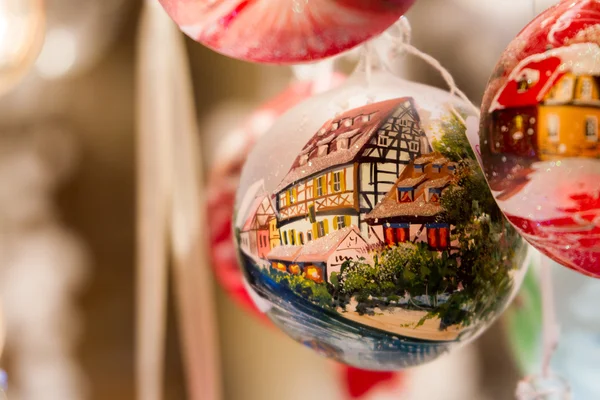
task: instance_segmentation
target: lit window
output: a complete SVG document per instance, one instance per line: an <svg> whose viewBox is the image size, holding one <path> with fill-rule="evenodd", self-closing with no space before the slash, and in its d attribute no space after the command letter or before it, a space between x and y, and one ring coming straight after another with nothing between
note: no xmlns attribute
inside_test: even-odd
<svg viewBox="0 0 600 400"><path fill-rule="evenodd" d="M308 231L307 234L307 239L308 241L312 241L312 232Z"/></svg>
<svg viewBox="0 0 600 400"><path fill-rule="evenodd" d="M342 173L340 172L336 172L334 173L333 174L333 188L335 192L340 192L341 190L341 177Z"/></svg>
<svg viewBox="0 0 600 400"><path fill-rule="evenodd" d="M304 240L304 236L303 232L299 232L301 233L298 233L298 244L300 245L304 245L305 241Z"/></svg>
<svg viewBox="0 0 600 400"><path fill-rule="evenodd" d="M291 245L296 245L296 231L293 229L292 229L288 232L290 232L290 237Z"/></svg>
<svg viewBox="0 0 600 400"><path fill-rule="evenodd" d="M522 131L523 129L524 120L522 116L520 115L519 115L515 117L514 122L514 128L518 131Z"/></svg>
<svg viewBox="0 0 600 400"><path fill-rule="evenodd" d="M558 142L559 140L559 119L558 115L554 114L549 114L548 117L547 123L548 127L548 137L551 142Z"/></svg>
<svg viewBox="0 0 600 400"><path fill-rule="evenodd" d="M290 202L289 200L290 205L292 205L296 203L296 190L297 189L293 188L289 190L289 196Z"/></svg>
<svg viewBox="0 0 600 400"><path fill-rule="evenodd" d="M589 142L598 142L598 118L594 116L587 116L586 119L585 131L586 139Z"/></svg>
<svg viewBox="0 0 600 400"><path fill-rule="evenodd" d="M389 145L389 139L388 137L383 135L379 135L378 138L378 145L384 147L388 147Z"/></svg>
<svg viewBox="0 0 600 400"><path fill-rule="evenodd" d="M412 142L409 142L409 150L412 152L419 152L419 148L420 148L419 142L414 141L410 141Z"/></svg>

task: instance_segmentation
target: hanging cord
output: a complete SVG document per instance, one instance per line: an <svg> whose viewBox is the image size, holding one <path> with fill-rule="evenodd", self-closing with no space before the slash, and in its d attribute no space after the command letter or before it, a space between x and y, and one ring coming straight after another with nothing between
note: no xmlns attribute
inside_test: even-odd
<svg viewBox="0 0 600 400"><path fill-rule="evenodd" d="M389 58L395 59L403 55L404 53L413 55L421 59L438 71L443 78L450 89L451 94L458 97L464 101L473 113L479 117L480 113L479 108L473 103L469 99L458 87L453 77L449 71L443 67L439 61L433 57L421 51L409 43L411 36L411 28L407 18L403 16L399 20L394 26L401 32L401 36L394 36L389 29L383 35L395 44ZM450 110L465 127L468 124L452 103L448 105Z"/></svg>

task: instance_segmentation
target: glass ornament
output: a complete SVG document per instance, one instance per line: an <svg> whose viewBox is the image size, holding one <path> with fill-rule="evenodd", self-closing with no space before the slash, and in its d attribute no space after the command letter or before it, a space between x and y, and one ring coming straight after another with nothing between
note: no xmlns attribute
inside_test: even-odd
<svg viewBox="0 0 600 400"><path fill-rule="evenodd" d="M299 342L325 356L362 369L395 370L422 364L478 336L495 320L515 294L523 278L528 247L507 221L496 205L469 144L463 119L471 114L465 102L447 92L428 86L403 80L389 73L384 62L369 55L348 80L337 88L303 102L282 116L259 142L249 156L241 176L235 210L234 225L239 259L254 301L276 325Z"/></svg>
<svg viewBox="0 0 600 400"><path fill-rule="evenodd" d="M0 95L7 92L20 82L29 70L39 53L44 40L45 14L42 0L0 0Z"/></svg>
<svg viewBox="0 0 600 400"><path fill-rule="evenodd" d="M248 61L277 64L289 64L313 61L335 55L354 47L382 32L398 20L416 0L377 0L371 1L349 0L319 0L315 1L301 0L229 0L225 1L205 0L159 0L165 9L185 33L193 39L220 53L231 57Z"/></svg>
<svg viewBox="0 0 600 400"><path fill-rule="evenodd" d="M598 127L600 113L600 2L585 0L563 1L539 15L512 42L502 56L490 81L483 100L480 133L480 149L485 173L498 204L507 217L527 240L543 253L557 262L587 275L600 277L600 145Z"/></svg>

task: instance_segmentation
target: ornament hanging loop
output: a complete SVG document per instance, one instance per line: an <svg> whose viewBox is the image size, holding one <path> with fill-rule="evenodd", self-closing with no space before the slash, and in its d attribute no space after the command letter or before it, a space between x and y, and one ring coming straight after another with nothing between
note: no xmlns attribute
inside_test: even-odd
<svg viewBox="0 0 600 400"><path fill-rule="evenodd" d="M384 37L391 41L394 45L389 55L390 63L405 54L410 54L421 59L438 71L445 81L449 88L452 95L456 96L463 100L469 107L473 113L479 117L480 111L457 86L453 77L449 71L443 67L439 61L433 57L423 52L409 43L412 35L412 30L407 18L403 16L396 23L393 29L390 29L384 33ZM464 126L467 126L466 122L453 105L449 105L450 110ZM400 35L393 34L394 30L400 32Z"/></svg>

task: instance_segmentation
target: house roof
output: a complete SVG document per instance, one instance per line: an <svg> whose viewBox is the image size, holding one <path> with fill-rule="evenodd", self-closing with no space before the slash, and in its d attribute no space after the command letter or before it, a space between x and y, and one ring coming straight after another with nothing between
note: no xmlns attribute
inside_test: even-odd
<svg viewBox="0 0 600 400"><path fill-rule="evenodd" d="M295 182L334 166L350 163L360 156L361 152L364 147L393 113L404 103L413 110L412 116L418 124L420 120L413 99L409 97L405 97L371 104L342 114L336 118L325 123L307 143L293 163L291 169L278 186L274 193L279 192ZM352 139L348 149L338 149L335 139ZM329 143L326 155L318 156L318 146ZM301 160L307 161L301 165Z"/></svg>
<svg viewBox="0 0 600 400"><path fill-rule="evenodd" d="M335 231L321 238L310 241L302 246L295 246L287 245L275 247L267 256L267 259L275 261L300 262L326 262L332 253L337 250L339 246L346 238L352 232L356 233L359 239L366 245L366 243L355 226L349 226Z"/></svg>
<svg viewBox="0 0 600 400"><path fill-rule="evenodd" d="M272 214L273 219L275 217L274 208L269 195L264 194L256 197L254 201L249 209L250 210L247 218L241 230L242 232L246 232L257 228L256 223L261 226L265 226L271 218L267 217L264 221L257 221L258 217L259 217L258 213L262 205L267 201L267 207L266 212L263 217L269 214ZM269 207L271 212L269 213Z"/></svg>
<svg viewBox="0 0 600 400"><path fill-rule="evenodd" d="M355 226L348 226L333 232L321 238L306 243L302 248L296 259L297 262L325 262L333 252L337 250L339 245L344 241L349 234L353 232L357 234L366 246L366 243Z"/></svg>
<svg viewBox="0 0 600 400"><path fill-rule="evenodd" d="M501 87L492 102L489 112L506 108L534 106L542 102L549 92L562 77L569 72L578 75L591 75L596 76L600 75L600 62L597 61L600 54L600 47L593 43L580 43L554 49L541 54L536 54L522 60L514 69L509 76L506 83ZM523 77L535 82L528 90L520 91L518 86L519 82Z"/></svg>
<svg viewBox="0 0 600 400"><path fill-rule="evenodd" d="M298 254L302 248L301 246L286 245L282 245L274 248L267 254L267 259L275 261L284 261L293 262Z"/></svg>
<svg viewBox="0 0 600 400"><path fill-rule="evenodd" d="M446 176L446 177L430 180L425 183L425 187L432 188L440 188L444 187L449 184L451 180L451 176Z"/></svg>
<svg viewBox="0 0 600 400"><path fill-rule="evenodd" d="M419 185L420 184L426 180L426 175L422 175L417 177L410 177L402 180L398 182L396 186L399 188L412 188Z"/></svg>
<svg viewBox="0 0 600 400"><path fill-rule="evenodd" d="M425 188L442 188L448 185L453 179L453 175L449 175L432 172L432 166L428 167L424 173L417 177L413 177L415 161L408 164L392 188L386 195L382 201L369 213L365 217L367 222L399 217L406 217L407 221L433 217L444 210L440 203L434 202L427 202L425 199ZM399 202L396 194L398 187L406 187L406 182L410 183L417 182L422 185L423 190L418 190L412 202ZM437 160L442 158L439 153L432 153L432 158ZM447 163L444 165L449 165L452 163Z"/></svg>

